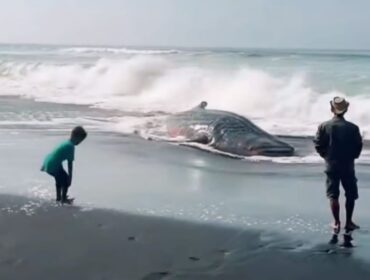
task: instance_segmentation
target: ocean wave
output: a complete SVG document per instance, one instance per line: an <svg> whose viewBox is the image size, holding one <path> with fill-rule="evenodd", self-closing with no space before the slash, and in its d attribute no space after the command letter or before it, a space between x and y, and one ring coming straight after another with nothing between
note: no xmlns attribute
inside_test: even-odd
<svg viewBox="0 0 370 280"><path fill-rule="evenodd" d="M203 100L208 100L210 108L231 111L248 117L270 132L283 135L313 135L320 122L331 117L329 101L335 95L347 96L345 93L334 90L326 92L319 92L312 86L304 73L297 73L284 77L277 77L266 71L244 65L237 68L216 68L174 61L165 56L139 55L131 57L116 59L100 59L89 64L71 63L62 64L39 62L0 62L0 82L1 94L21 96L37 100L61 103L84 104L101 108L140 112L162 111L171 113L189 109ZM364 94L350 97L351 106L348 117L360 126L366 138L370 138L370 96Z"/></svg>
<svg viewBox="0 0 370 280"><path fill-rule="evenodd" d="M72 48L64 48L60 50L60 53L65 54L117 54L140 55L155 55L176 54L180 53L183 51L172 49L165 50L167 49L160 50L140 49L123 48L103 47L74 47Z"/></svg>

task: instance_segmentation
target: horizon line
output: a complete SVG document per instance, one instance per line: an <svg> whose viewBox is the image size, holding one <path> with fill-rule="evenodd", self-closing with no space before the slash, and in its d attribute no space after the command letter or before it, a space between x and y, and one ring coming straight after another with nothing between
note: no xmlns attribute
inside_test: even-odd
<svg viewBox="0 0 370 280"><path fill-rule="evenodd" d="M293 50L308 51L356 51L363 52L370 51L370 49L362 48L343 48L321 47L314 47L310 48L304 47L276 47L254 46L242 46L238 47L226 46L195 46L197 45L192 46L164 45L156 44L152 45L146 44L141 45L129 44L126 45L122 44L108 44L76 43L51 43L19 42L0 42L0 45L4 46L8 45L9 46L13 45L16 46L50 46L57 47L55 46L70 47L100 47L123 48L155 48L168 50L173 49L197 49L230 50L257 50L255 49L264 50L280 50L295 51Z"/></svg>

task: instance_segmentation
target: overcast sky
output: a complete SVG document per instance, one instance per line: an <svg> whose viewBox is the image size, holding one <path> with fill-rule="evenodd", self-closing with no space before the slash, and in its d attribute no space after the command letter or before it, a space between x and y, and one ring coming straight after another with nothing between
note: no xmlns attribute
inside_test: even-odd
<svg viewBox="0 0 370 280"><path fill-rule="evenodd" d="M119 45L210 47L322 48L359 49L370 49L370 0L365 0L166 0L0 0L0 43L35 43Z"/></svg>

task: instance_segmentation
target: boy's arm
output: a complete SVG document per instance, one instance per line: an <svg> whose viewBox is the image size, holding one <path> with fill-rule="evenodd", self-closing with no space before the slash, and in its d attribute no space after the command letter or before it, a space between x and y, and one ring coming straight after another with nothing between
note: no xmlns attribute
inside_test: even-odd
<svg viewBox="0 0 370 280"><path fill-rule="evenodd" d="M68 166L69 182L69 187L72 183L73 171L73 161L68 161Z"/></svg>

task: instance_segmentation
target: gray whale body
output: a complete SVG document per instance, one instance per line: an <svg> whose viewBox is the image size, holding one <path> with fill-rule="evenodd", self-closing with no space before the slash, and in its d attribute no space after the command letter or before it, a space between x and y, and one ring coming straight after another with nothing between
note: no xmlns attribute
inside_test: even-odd
<svg viewBox="0 0 370 280"><path fill-rule="evenodd" d="M167 132L169 137L185 137L187 142L194 142L207 144L220 151L245 156L252 156L256 155L273 157L282 156L292 156L294 153L294 148L290 145L282 141L258 127L245 117L229 112L218 110L212 110L196 108L192 110L176 114L168 117L167 124Z"/></svg>

